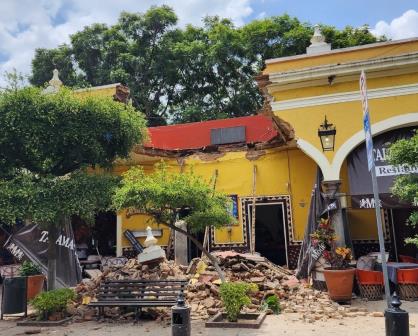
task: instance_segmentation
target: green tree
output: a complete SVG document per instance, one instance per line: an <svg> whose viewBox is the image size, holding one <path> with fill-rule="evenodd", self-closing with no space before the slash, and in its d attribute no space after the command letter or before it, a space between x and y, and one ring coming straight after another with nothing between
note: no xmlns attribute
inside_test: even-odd
<svg viewBox="0 0 418 336"><path fill-rule="evenodd" d="M76 70L77 68L75 59L74 61L73 49L68 45L63 44L57 48L49 49L39 48L35 50L35 56L32 62L32 73L29 79L30 83L38 86L42 86L50 80L51 73L55 69L59 69L60 75L65 80L64 82L66 86L75 88L76 87L84 87L90 84L84 79L84 75L80 72L78 74Z"/></svg>
<svg viewBox="0 0 418 336"><path fill-rule="evenodd" d="M390 163L397 165L406 165L417 168L418 164L418 131L412 138L399 140L390 147ZM418 174L414 173L410 173L410 174L398 176L392 188L392 192L401 199L416 204L418 203ZM416 227L418 224L418 212L414 211L409 218L409 225ZM418 233L414 236L408 238L404 241L409 244L413 244L418 247Z"/></svg>
<svg viewBox="0 0 418 336"><path fill-rule="evenodd" d="M110 168L113 161L117 158L127 158L133 145L143 142L145 134L145 120L133 107L116 102L109 98L88 97L80 99L67 89L61 89L57 94L44 94L39 88L26 88L18 90L5 92L0 98L0 127L2 131L0 135L0 219L12 224L18 219L27 219L47 227L49 234L48 261L48 288L53 289L55 284L56 246L57 231L73 214L92 221L95 211L109 208L111 204L111 195L119 179L106 173L106 169L101 173L88 172L88 169L97 167Z"/></svg>
<svg viewBox="0 0 418 336"><path fill-rule="evenodd" d="M265 67L265 59L301 54L305 53L313 32L313 26L288 15L276 16L253 21L241 27L235 27L230 20L217 17L205 17L202 28L189 25L183 28L177 27L177 16L169 6L152 7L144 13L131 13L123 12L115 25L93 24L71 36L71 45L53 49L38 49L33 62L32 85L43 85L54 66L61 70L61 78L66 85L73 86L98 85L120 82L129 86L135 107L144 112L150 126L165 124L169 122L180 123L252 115L262 106L263 98L253 78ZM380 41L370 33L367 26L358 29L350 27L340 30L330 26L322 26L327 42L332 43L335 49Z"/></svg>
<svg viewBox="0 0 418 336"><path fill-rule="evenodd" d="M15 91L22 88L26 85L26 80L24 75L16 70L14 67L13 70L9 72L7 71L4 72L3 77L4 81L7 82L5 86L0 88L0 92L5 91Z"/></svg>
<svg viewBox="0 0 418 336"><path fill-rule="evenodd" d="M219 228L234 222L234 218L228 212L229 199L224 194L214 191L212 186L201 178L191 172L170 173L163 164L159 164L153 174L145 174L141 168L132 168L124 174L121 184L114 194L114 204L117 209L132 209L139 210L153 217L157 223L164 225L187 236L210 260L218 272L223 282L224 277L215 257L212 256L192 234L203 230L207 227ZM179 217L180 213L186 211L187 215L183 219L187 225L188 231L184 230L175 224Z"/></svg>

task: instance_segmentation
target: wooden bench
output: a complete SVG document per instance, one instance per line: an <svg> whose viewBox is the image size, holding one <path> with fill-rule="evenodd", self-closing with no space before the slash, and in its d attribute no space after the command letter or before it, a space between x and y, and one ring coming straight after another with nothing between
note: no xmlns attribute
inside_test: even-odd
<svg viewBox="0 0 418 336"><path fill-rule="evenodd" d="M183 294L187 281L185 280L132 280L110 280L102 282L99 289L96 302L91 302L89 306L97 307L99 319L104 315L104 307L135 307L135 320L139 319L143 307L169 307L175 305L179 294Z"/></svg>

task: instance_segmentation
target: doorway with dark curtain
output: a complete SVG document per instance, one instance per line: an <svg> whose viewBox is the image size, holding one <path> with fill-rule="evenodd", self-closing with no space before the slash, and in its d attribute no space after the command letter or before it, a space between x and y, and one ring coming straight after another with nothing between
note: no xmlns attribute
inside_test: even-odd
<svg viewBox="0 0 418 336"><path fill-rule="evenodd" d="M287 265L286 234L284 216L284 203L257 203L256 208L255 235L255 251L259 253L274 263L281 266ZM252 205L249 205L249 217L251 219Z"/></svg>

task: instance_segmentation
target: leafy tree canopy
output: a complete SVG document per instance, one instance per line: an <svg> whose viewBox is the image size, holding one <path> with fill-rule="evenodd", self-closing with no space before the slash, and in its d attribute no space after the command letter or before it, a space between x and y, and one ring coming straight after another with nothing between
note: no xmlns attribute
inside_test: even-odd
<svg viewBox="0 0 418 336"><path fill-rule="evenodd" d="M13 169L24 169L34 174L58 176L62 176L87 166L108 166L118 157L127 157L133 145L142 142L145 136L145 122L142 116L135 111L133 107L116 102L111 98L95 97L79 98L68 89L62 89L56 94L43 94L39 88L25 88L20 90L5 92L0 98L0 127L2 131L0 135L0 172L4 173Z"/></svg>
<svg viewBox="0 0 418 336"><path fill-rule="evenodd" d="M86 168L98 166L109 167L117 157L127 157L133 145L141 142L145 136L144 118L130 106L116 102L109 98L99 98L95 97L79 98L67 89L62 89L56 94L43 94L39 88L23 88L25 89L6 91L0 97L0 127L2 131L0 135L0 218L5 221L12 222L17 218L24 219L30 218L41 223L54 223L60 218L77 214L87 219L93 217L95 209L105 209L110 206L111 192L116 182L116 178L102 174L87 174Z"/></svg>
<svg viewBox="0 0 418 336"><path fill-rule="evenodd" d="M418 167L418 131L412 138L399 140L390 147L390 163L397 165L408 165L414 167ZM402 199L414 203L418 203L418 174L412 173L407 175L403 175L396 178L395 182L392 188L393 193ZM409 218L409 223L415 228L418 224L418 212L414 211ZM413 237L407 238L406 242L418 246L418 234Z"/></svg>
<svg viewBox="0 0 418 336"><path fill-rule="evenodd" d="M124 174L120 187L116 191L113 198L114 206L118 209L130 209L139 210L152 216L157 223L165 225L187 236L211 261L223 282L225 281L224 275L217 261L191 233L201 231L208 227L218 228L232 223L236 220L229 214L228 207L231 201L223 194L215 191L211 185L192 172L186 172L174 173L168 172L164 164L159 164L153 173L147 174L139 167L132 168ZM182 219L187 225L187 231L175 225L181 213L186 214Z"/></svg>
<svg viewBox="0 0 418 336"><path fill-rule="evenodd" d="M71 36L71 43L55 49L38 49L32 62L31 84L41 86L48 80L54 67L59 68L61 78L66 85L72 86L101 85L113 82L120 82L130 87L134 105L146 115L149 125L159 125L171 122L187 122L248 115L254 114L261 106L263 100L253 77L264 68L266 59L305 53L313 32L312 24L300 22L297 18L284 15L253 21L241 27L235 27L230 20L213 17L205 17L202 28L189 25L183 28L177 27L177 16L169 6L151 7L146 13L131 13L123 12L115 25L95 24L87 27ZM325 25L321 27L328 42L332 43L334 48L350 47L379 41L369 31L367 26L360 28L347 27L341 30Z"/></svg>
<svg viewBox="0 0 418 336"><path fill-rule="evenodd" d="M113 198L115 207L119 209L131 209L140 210L154 217L158 223L173 226L182 210L188 213L182 220L186 222L190 231L195 232L201 231L207 226L218 228L228 224L232 224L234 220L228 211L229 198L223 194L215 191L211 185L192 172L186 172L174 173L168 172L165 166L160 164L152 174L145 174L141 167L132 168L123 175L121 185L117 190Z"/></svg>

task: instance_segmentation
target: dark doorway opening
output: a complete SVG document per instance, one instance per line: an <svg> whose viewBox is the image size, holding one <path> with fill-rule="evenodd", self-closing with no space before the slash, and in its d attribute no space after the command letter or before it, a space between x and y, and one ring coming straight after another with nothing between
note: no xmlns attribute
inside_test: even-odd
<svg viewBox="0 0 418 336"><path fill-rule="evenodd" d="M287 265L286 230L286 226L284 216L284 203L262 203L260 204L256 204L255 238L255 251L259 253L277 265ZM252 218L252 205L249 205L249 218Z"/></svg>
<svg viewBox="0 0 418 336"><path fill-rule="evenodd" d="M418 251L417 247L411 244L406 244L405 239L416 235L417 229L407 224L408 219L412 212L417 209L407 208L401 209L391 209L392 213L392 224L393 226L397 253L399 258L399 255L403 255L415 257L418 257Z"/></svg>
<svg viewBox="0 0 418 336"><path fill-rule="evenodd" d="M87 223L77 216L72 216L72 223L77 250L79 259L85 259L89 255L97 255L98 253L103 256L112 256L116 255L116 213L111 211L106 212L99 212L95 217L95 221L93 225L88 225Z"/></svg>

